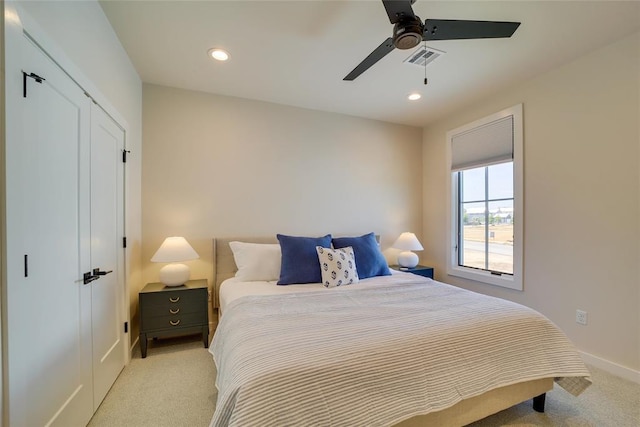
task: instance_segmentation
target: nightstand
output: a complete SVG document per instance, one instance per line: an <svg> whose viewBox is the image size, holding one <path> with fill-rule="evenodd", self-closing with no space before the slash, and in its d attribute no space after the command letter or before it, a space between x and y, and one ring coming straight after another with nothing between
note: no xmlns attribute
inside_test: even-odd
<svg viewBox="0 0 640 427"><path fill-rule="evenodd" d="M401 267L398 265L393 265L389 267L395 270L412 273L418 275L429 278L434 279L434 268L426 266L418 265L416 267L410 268Z"/></svg>
<svg viewBox="0 0 640 427"><path fill-rule="evenodd" d="M161 283L149 283L139 292L140 324L140 345L142 358L146 358L147 350L147 339L152 338L201 333L204 347L208 348L208 283L206 279L200 280L191 280L180 286L168 287Z"/></svg>

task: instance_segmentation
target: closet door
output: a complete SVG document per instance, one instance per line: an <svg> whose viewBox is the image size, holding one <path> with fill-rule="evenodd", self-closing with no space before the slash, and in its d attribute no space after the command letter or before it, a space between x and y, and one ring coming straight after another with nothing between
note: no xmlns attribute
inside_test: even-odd
<svg viewBox="0 0 640 427"><path fill-rule="evenodd" d="M10 426L85 426L93 412L93 390L91 334L91 286L83 284L83 273L90 271L89 174L90 101L73 81L25 36L21 42L22 63L18 67L7 69L7 73L33 73L45 79L40 81L26 76L26 95L11 101L21 109L19 123L10 124L18 127L17 137L7 142L7 187L18 190L7 194L7 247L9 264L7 294L8 390Z"/></svg>
<svg viewBox="0 0 640 427"><path fill-rule="evenodd" d="M123 169L122 154L124 147L124 131L98 106L93 103L91 111L91 261L92 269L98 269L101 274L99 279L92 282L92 321L93 355L94 403L95 410L99 405L123 368L125 361L125 339L123 318L124 272L124 251L122 243L123 229Z"/></svg>

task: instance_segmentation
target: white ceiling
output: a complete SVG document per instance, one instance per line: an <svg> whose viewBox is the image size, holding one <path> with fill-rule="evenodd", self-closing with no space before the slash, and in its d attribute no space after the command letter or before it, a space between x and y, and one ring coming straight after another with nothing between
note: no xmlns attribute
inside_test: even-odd
<svg viewBox="0 0 640 427"><path fill-rule="evenodd" d="M395 50L351 83L341 79L391 34L392 27L380 0L353 1L114 1L102 0L101 4L114 29L144 82L223 95L259 100L422 127L442 116L492 93L519 83L632 33L640 29L640 1L437 1L418 0L412 7L420 18L518 21L522 24L511 39L429 41L429 46L447 53L426 68L429 85L423 86L424 69L401 63L412 51ZM214 61L206 55L211 47L223 47L231 53L231 59L225 63ZM424 97L416 102L408 102L405 97L412 91L420 91Z"/></svg>

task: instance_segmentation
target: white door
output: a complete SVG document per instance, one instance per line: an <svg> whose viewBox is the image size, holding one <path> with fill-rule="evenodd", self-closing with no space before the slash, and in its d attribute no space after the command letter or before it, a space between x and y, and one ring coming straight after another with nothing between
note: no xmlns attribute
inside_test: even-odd
<svg viewBox="0 0 640 427"><path fill-rule="evenodd" d="M124 366L127 348L124 330L124 250L122 246L124 207L124 174L121 155L124 144L124 133L84 92L67 74L21 32L19 39L11 39L12 48L18 50L7 63L8 81L26 83L20 89L7 91L8 110L6 161L7 165L7 367L9 426L85 426ZM85 275L98 277L93 281L84 280Z"/></svg>
<svg viewBox="0 0 640 427"><path fill-rule="evenodd" d="M92 282L92 326L93 350L94 406L96 410L125 365L125 339L123 318L124 272L124 257L122 240L123 232L123 171L122 154L124 147L124 131L98 106L92 103L91 116L91 267L100 278Z"/></svg>
<svg viewBox="0 0 640 427"><path fill-rule="evenodd" d="M90 270L90 242L82 236L89 236L89 167L90 101L73 81L34 45L25 36L21 42L23 60L19 67L7 68L6 73L33 73L46 79L40 82L26 76L26 96L12 99L12 104L22 110L16 133L20 138L7 141L7 187L21 191L7 191L8 284L7 289L8 389L10 426L85 426L93 412L93 394L91 332L91 285L83 285L83 273Z"/></svg>

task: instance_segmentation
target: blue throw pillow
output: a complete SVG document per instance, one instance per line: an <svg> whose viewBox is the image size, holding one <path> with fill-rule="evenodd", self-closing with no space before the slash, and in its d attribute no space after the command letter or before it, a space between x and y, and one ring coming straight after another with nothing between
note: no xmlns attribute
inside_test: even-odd
<svg viewBox="0 0 640 427"><path fill-rule="evenodd" d="M321 271L316 246L330 247L331 243L331 235L329 234L323 237L300 237L277 234L277 238L280 244L282 253L280 277L277 283L279 285L314 283L322 283L322 278Z"/></svg>
<svg viewBox="0 0 640 427"><path fill-rule="evenodd" d="M379 247L373 232L359 237L345 237L332 239L333 247L337 249L351 246L354 250L356 266L359 278L364 279L369 277L390 275L391 273L386 260Z"/></svg>

